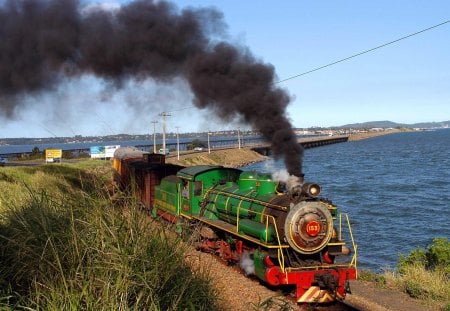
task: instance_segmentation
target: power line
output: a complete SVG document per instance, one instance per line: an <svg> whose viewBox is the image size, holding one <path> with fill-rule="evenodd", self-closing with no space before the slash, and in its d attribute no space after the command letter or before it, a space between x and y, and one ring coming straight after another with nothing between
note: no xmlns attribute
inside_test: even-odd
<svg viewBox="0 0 450 311"><path fill-rule="evenodd" d="M192 105L191 106L181 107L183 108L176 109L169 111L168 112L168 113L180 111L196 107Z"/></svg>
<svg viewBox="0 0 450 311"><path fill-rule="evenodd" d="M416 32L402 37L394 40L364 51L358 53L342 59L333 62L316 68L310 70L284 79L274 82L275 84L280 83L303 76L316 71L326 68L345 61L376 50L398 42L417 35L433 29L444 25L450 23L450 19L441 23L432 26L422 30ZM192 105L188 106L166 112L164 113L168 113L175 112L194 108L196 106Z"/></svg>
<svg viewBox="0 0 450 311"><path fill-rule="evenodd" d="M331 66L348 60L356 57L373 51L384 47L395 43L400 41L425 32L441 26L450 22L450 20L441 23L427 28L394 40L378 46L358 53L353 55L333 62L316 68L302 73L297 75L292 76L275 82L275 83L279 83L283 82L314 72Z"/></svg>

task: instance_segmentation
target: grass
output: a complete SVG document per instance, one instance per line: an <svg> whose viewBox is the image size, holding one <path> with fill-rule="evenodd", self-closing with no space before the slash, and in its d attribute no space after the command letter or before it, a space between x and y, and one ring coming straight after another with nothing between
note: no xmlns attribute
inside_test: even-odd
<svg viewBox="0 0 450 311"><path fill-rule="evenodd" d="M420 266L409 266L401 275L397 274L386 274L386 278L393 278L390 280L396 284L400 288L411 296L411 297L423 300L442 301L446 301L450 302L450 286L448 276L441 270L432 271L424 269Z"/></svg>
<svg viewBox="0 0 450 311"><path fill-rule="evenodd" d="M449 275L445 273L442 269L432 270L425 269L423 266L415 265L411 265L404 268L402 272L394 271L386 271L381 274L378 274L377 280L383 280L383 282L376 282L379 286L386 287L395 288L407 294L411 297L419 300L426 306L430 306L434 309L438 308L442 310L450 311L450 288Z"/></svg>
<svg viewBox="0 0 450 311"><path fill-rule="evenodd" d="M74 165L62 164L15 168L0 168L0 186L2 190L0 218L0 309L11 310L194 310L218 310L218 294L212 286L207 270L199 268L195 271L186 264L184 256L186 246L176 238L170 237L161 229L149 225L132 200L127 201L127 206L117 206L109 200L105 182L110 169L107 165L95 165L88 161Z"/></svg>
<svg viewBox="0 0 450 311"><path fill-rule="evenodd" d="M236 167L244 164L259 161L266 158L251 149L243 148L239 150L235 149L212 150L210 154L206 151L205 151L194 154L190 154L189 156L185 156L181 155L179 160L175 157L168 158L166 162L185 166L198 165L220 165Z"/></svg>

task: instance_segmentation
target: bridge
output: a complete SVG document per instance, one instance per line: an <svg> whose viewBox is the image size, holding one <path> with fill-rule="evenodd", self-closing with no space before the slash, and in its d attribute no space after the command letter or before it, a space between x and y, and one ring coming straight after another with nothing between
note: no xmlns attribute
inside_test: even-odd
<svg viewBox="0 0 450 311"><path fill-rule="evenodd" d="M305 149L313 148L327 145L331 144L347 142L349 138L348 136L321 136L319 137L299 138L298 141L301 146ZM263 155L269 156L271 153L271 148L270 144L266 143L267 144L263 144L256 146L250 148Z"/></svg>
<svg viewBox="0 0 450 311"><path fill-rule="evenodd" d="M211 140L210 145L211 150L230 148L249 148L263 155L271 155L271 145L258 136L254 136L252 137L241 137L240 141L235 137L224 137L219 139ZM306 137L298 138L298 142L306 149L337 143L347 142L349 138L348 136L313 136L311 137ZM90 154L90 148L67 149L63 148L64 153L70 153L75 157L82 154ZM0 158L6 158L11 160L15 160L31 154L31 152L22 152L20 153L16 153L0 154ZM188 152L188 145L192 143L192 141L183 141L178 144L179 150L184 153ZM144 151L153 151L153 144L146 144L144 145L133 145L138 149ZM171 142L166 144L166 148L170 149L172 155L177 149L177 142ZM122 146L133 146L131 141L127 142ZM104 143L99 143L99 145L104 145Z"/></svg>

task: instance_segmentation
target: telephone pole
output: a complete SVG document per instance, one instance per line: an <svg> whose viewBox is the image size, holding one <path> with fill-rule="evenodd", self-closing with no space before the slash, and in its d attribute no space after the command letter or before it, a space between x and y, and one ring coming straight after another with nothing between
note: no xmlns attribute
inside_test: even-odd
<svg viewBox="0 0 450 311"><path fill-rule="evenodd" d="M162 120L163 128L163 145L162 150L163 148L163 153L166 154L166 117L171 116L170 114L166 112L162 112L162 113L158 114L163 117L163 122Z"/></svg>
<svg viewBox="0 0 450 311"><path fill-rule="evenodd" d="M151 121L151 123L153 123L154 130L153 133L153 153L156 153L156 123L157 125L158 121Z"/></svg>
<svg viewBox="0 0 450 311"><path fill-rule="evenodd" d="M179 128L178 126L176 127L177 131L177 159L180 160L180 156L179 143Z"/></svg>
<svg viewBox="0 0 450 311"><path fill-rule="evenodd" d="M208 147L208 151L209 155L211 153L210 142L210 134L211 134L209 130L208 129L207 138Z"/></svg>
<svg viewBox="0 0 450 311"><path fill-rule="evenodd" d="M241 149L241 145L240 132L240 128L238 128L238 148Z"/></svg>

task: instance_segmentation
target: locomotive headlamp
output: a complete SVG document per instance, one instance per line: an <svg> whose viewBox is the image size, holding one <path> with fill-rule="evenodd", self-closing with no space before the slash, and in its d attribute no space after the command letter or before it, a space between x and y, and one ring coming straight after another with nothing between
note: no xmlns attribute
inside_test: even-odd
<svg viewBox="0 0 450 311"><path fill-rule="evenodd" d="M320 194L321 190L320 186L318 184L312 183L306 183L302 185L302 192L312 197L316 197Z"/></svg>

